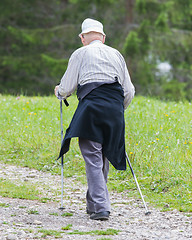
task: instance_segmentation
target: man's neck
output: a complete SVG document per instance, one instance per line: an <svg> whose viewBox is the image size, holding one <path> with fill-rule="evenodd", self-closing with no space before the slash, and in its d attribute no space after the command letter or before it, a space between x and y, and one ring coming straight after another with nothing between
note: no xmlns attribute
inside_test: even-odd
<svg viewBox="0 0 192 240"><path fill-rule="evenodd" d="M102 43L102 41L97 39L93 40L88 44L92 44L98 42L98 43Z"/></svg>

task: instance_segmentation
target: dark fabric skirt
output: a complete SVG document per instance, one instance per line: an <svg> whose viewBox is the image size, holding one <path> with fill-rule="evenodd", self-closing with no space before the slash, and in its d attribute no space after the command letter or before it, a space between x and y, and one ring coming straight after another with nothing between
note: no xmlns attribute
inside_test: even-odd
<svg viewBox="0 0 192 240"><path fill-rule="evenodd" d="M71 138L75 137L79 137L100 143L103 147L103 153L115 168L119 170L126 170L125 143L125 138L124 105L124 97L123 90L120 84L117 82L110 84L104 84L93 90L84 98L80 100L78 106L63 140L60 152L59 158L69 150Z"/></svg>

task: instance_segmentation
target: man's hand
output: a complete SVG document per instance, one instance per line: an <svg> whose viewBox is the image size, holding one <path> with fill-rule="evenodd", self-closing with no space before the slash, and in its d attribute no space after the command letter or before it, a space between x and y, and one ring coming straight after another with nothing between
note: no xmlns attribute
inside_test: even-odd
<svg viewBox="0 0 192 240"><path fill-rule="evenodd" d="M58 90L59 86L58 84L55 88L54 93L55 91L55 96L58 97Z"/></svg>

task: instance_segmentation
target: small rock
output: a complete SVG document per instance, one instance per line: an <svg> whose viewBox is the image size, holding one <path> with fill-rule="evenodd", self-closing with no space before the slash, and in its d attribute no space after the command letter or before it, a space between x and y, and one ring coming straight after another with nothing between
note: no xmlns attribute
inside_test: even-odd
<svg viewBox="0 0 192 240"><path fill-rule="evenodd" d="M24 235L25 235L25 232L22 230L18 232L18 234L19 236Z"/></svg>
<svg viewBox="0 0 192 240"><path fill-rule="evenodd" d="M13 235L8 235L6 238L6 240L17 240L18 239L17 236Z"/></svg>
<svg viewBox="0 0 192 240"><path fill-rule="evenodd" d="M34 175L30 174L32 175L28 175L25 177L31 178L35 178L37 176L33 174Z"/></svg>
<svg viewBox="0 0 192 240"><path fill-rule="evenodd" d="M32 223L36 225L41 225L43 223L40 221L36 220Z"/></svg>
<svg viewBox="0 0 192 240"><path fill-rule="evenodd" d="M168 203L167 202L164 206L164 208L169 208L170 207Z"/></svg>

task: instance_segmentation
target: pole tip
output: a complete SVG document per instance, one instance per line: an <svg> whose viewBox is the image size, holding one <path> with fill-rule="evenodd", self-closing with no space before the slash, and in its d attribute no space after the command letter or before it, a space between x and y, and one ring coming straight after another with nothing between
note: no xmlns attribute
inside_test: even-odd
<svg viewBox="0 0 192 240"><path fill-rule="evenodd" d="M65 208L64 207L60 207L59 210L64 210Z"/></svg>
<svg viewBox="0 0 192 240"><path fill-rule="evenodd" d="M148 210L145 214L146 216L151 214L150 210L149 212Z"/></svg>

